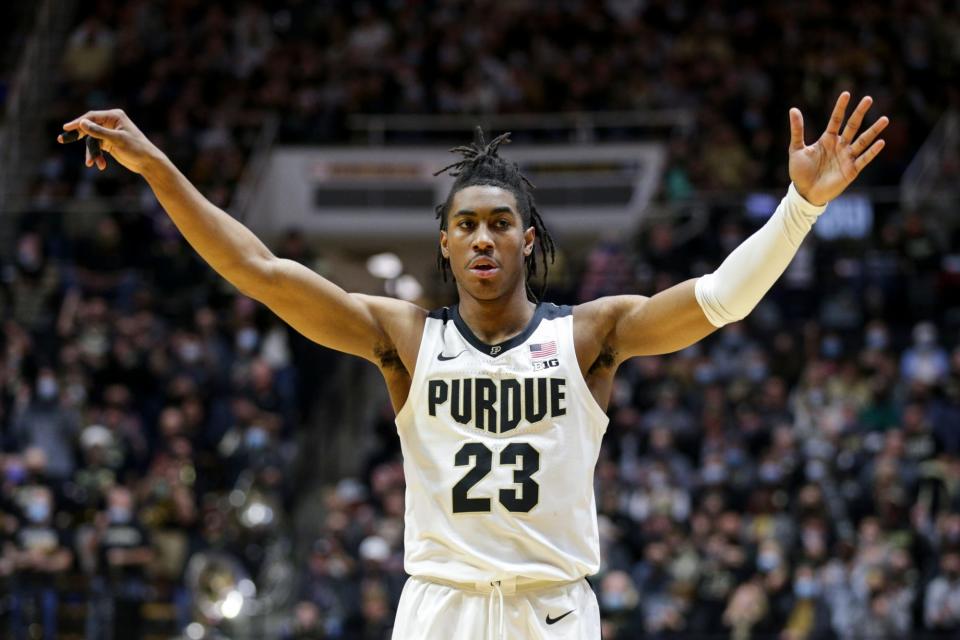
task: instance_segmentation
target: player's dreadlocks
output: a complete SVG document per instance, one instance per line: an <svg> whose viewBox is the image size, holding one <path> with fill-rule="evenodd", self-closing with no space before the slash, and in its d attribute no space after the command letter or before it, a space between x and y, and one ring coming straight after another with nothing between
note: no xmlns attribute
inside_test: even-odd
<svg viewBox="0 0 960 640"><path fill-rule="evenodd" d="M509 143L510 132L502 134L486 144L481 127L476 127L474 143L453 148L450 152L462 154L462 159L436 172L435 176L447 172L456 179L445 202L436 207L436 216L440 221L440 230L447 230L447 214L456 193L466 187L477 185L496 186L514 193L523 225L533 225L540 250L543 275L540 290L536 294L529 283L537 271L536 247L525 259L527 296L535 302L545 292L549 265L554 261L555 245L537 209L531 192L534 186L520 171L516 163L506 161L497 154L500 144ZM437 265L446 282L449 269L449 260L443 257L438 247Z"/></svg>

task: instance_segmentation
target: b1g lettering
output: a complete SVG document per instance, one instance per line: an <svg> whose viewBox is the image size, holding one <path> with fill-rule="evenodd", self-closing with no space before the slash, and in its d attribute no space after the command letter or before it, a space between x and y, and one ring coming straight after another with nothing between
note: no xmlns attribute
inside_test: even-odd
<svg viewBox="0 0 960 640"><path fill-rule="evenodd" d="M542 361L537 361L533 362L533 370L538 371L559 366L559 360L555 358Z"/></svg>
<svg viewBox="0 0 960 640"><path fill-rule="evenodd" d="M430 416L436 416L439 408L446 407L453 419L460 423L493 433L505 433L514 429L523 422L532 424L549 417L553 418L565 415L565 378L537 378L503 379L498 382L488 378L460 378L451 380L437 379L428 381L428 411Z"/></svg>

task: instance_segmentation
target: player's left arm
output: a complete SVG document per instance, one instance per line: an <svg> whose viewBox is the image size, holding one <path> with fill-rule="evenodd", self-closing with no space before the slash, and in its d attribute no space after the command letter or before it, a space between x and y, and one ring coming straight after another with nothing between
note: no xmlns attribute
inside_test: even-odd
<svg viewBox="0 0 960 640"><path fill-rule="evenodd" d="M619 362L633 356L669 353L691 345L725 324L741 320L753 309L784 271L806 235L828 202L842 193L883 148L884 141L876 138L890 121L883 116L860 135L856 135L872 102L869 96L862 99L840 132L851 95L844 91L838 98L827 128L813 145L804 144L802 113L796 108L790 110L791 140L789 150L789 172L792 182L785 197L767 223L736 248L713 273L681 283L648 298L640 296L616 296L581 305L580 314L602 338L599 353L608 352Z"/></svg>

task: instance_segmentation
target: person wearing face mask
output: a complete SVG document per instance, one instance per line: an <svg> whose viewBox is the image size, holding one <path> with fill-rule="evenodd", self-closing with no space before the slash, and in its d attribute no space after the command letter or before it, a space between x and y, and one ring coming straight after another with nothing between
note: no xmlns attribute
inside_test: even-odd
<svg viewBox="0 0 960 640"><path fill-rule="evenodd" d="M960 634L960 552L951 551L942 554L939 565L940 573L927 585L924 603L924 621L927 628L937 633L937 637L948 638L953 638Z"/></svg>
<svg viewBox="0 0 960 640"><path fill-rule="evenodd" d="M10 602L9 633L14 640L25 640L27 630L39 622L43 640L49 640L57 637L57 577L67 571L74 559L65 533L52 524L55 508L53 491L48 487L40 485L30 485L21 489L18 494L22 515L20 525L13 535L13 542L4 553L5 559L12 567L13 577Z"/></svg>
<svg viewBox="0 0 960 640"><path fill-rule="evenodd" d="M33 396L23 411L14 416L12 432L15 447L21 451L34 446L43 451L46 457L45 473L49 479L58 483L68 479L72 476L76 467L74 443L79 431L80 424L79 417L75 412L61 405L59 383L55 371L49 367L41 367L36 375Z"/></svg>
<svg viewBox="0 0 960 640"><path fill-rule="evenodd" d="M793 586L793 602L789 612L784 630L784 636L792 640L824 640L834 637L830 622L830 613L822 594L821 586L813 567L803 563L795 570Z"/></svg>
<svg viewBox="0 0 960 640"><path fill-rule="evenodd" d="M106 510L100 514L99 530L97 534L97 568L94 580L94 593L92 613L88 620L87 636L107 640L141 637L142 625L141 607L147 591L146 567L154 558L147 531L140 524L136 514L136 506L133 493L126 486L116 485L108 491Z"/></svg>
<svg viewBox="0 0 960 640"><path fill-rule="evenodd" d="M52 336L61 289L61 273L57 266L45 256L42 236L35 232L26 232L17 239L15 261L9 270L6 303L13 319L42 343L46 343Z"/></svg>

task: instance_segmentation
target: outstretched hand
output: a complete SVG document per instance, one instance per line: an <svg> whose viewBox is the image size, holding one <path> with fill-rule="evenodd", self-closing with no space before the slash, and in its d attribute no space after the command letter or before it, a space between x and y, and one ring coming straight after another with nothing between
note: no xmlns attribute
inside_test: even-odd
<svg viewBox="0 0 960 640"><path fill-rule="evenodd" d="M63 125L64 133L60 134L57 139L62 144L80 140L88 136L97 140L102 151L111 155L123 166L136 173L142 173L147 163L161 155L159 150L136 126L122 110L115 109L106 111L91 111ZM91 147L88 143L85 162L88 167L96 166L101 171L107 167L107 161L103 154L91 155Z"/></svg>
<svg viewBox="0 0 960 640"><path fill-rule="evenodd" d="M871 127L855 138L873 101L869 95L863 98L849 118L841 134L840 127L843 122L851 95L845 91L839 96L827 127L818 140L811 145L805 145L802 113L796 107L789 110L791 137L789 149L789 174L799 194L812 204L823 205L841 194L879 153L884 145L884 140L876 138L890 122L886 115L878 119Z"/></svg>

